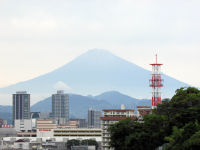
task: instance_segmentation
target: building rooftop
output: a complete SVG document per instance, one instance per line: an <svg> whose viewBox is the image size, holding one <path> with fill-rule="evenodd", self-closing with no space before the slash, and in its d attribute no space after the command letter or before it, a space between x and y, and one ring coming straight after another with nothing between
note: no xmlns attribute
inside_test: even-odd
<svg viewBox="0 0 200 150"><path fill-rule="evenodd" d="M57 94L64 94L64 90L59 90L58 89Z"/></svg>
<svg viewBox="0 0 200 150"><path fill-rule="evenodd" d="M151 107L149 106L137 106L137 108L150 108L151 110Z"/></svg>
<svg viewBox="0 0 200 150"><path fill-rule="evenodd" d="M101 120L108 121L117 121L122 120L128 118L132 119L133 120L137 120L137 117L100 117Z"/></svg>
<svg viewBox="0 0 200 150"><path fill-rule="evenodd" d="M25 91L17 91L16 94L27 94L27 92Z"/></svg>
<svg viewBox="0 0 200 150"><path fill-rule="evenodd" d="M102 111L133 111L134 113L134 109L105 109Z"/></svg>

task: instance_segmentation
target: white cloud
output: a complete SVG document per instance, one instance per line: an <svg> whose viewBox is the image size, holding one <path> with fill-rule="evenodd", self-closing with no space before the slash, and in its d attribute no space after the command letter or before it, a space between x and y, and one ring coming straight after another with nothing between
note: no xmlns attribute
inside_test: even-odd
<svg viewBox="0 0 200 150"><path fill-rule="evenodd" d="M70 88L68 85L61 81L59 81L54 85L54 89L59 90L63 90L67 91L71 90L71 86Z"/></svg>

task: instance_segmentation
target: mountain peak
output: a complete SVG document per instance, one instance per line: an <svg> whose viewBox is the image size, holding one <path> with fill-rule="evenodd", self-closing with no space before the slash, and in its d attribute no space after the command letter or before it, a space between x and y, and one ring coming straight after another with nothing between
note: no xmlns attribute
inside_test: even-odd
<svg viewBox="0 0 200 150"><path fill-rule="evenodd" d="M73 60L73 61L68 64L65 64L68 66L70 63L71 67L72 68L77 69L78 67L78 70L82 70L84 68L86 70L94 71L102 70L106 68L112 69L115 68L120 65L125 63L125 64L129 63L129 62L117 56L106 50L100 49L92 49L90 50L89 50Z"/></svg>
<svg viewBox="0 0 200 150"><path fill-rule="evenodd" d="M103 58L104 59L117 58L117 56L110 52L111 51L100 49L98 49L94 48L96 49L91 49L81 55L74 60L81 59L90 59L90 60L95 58L96 59L101 58L101 59ZM119 56L118 58L120 58Z"/></svg>

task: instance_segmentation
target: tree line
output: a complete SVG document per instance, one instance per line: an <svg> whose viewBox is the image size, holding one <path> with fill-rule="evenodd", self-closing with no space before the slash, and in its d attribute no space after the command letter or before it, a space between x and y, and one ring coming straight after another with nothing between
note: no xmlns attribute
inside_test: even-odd
<svg viewBox="0 0 200 150"><path fill-rule="evenodd" d="M117 123L110 126L109 130L111 137L110 146L117 150L154 150L160 147L164 150L199 150L200 148L200 92L197 88L192 87L182 88L176 90L175 95L170 99L164 99L161 104L158 105L156 109L153 109L152 113L143 117L143 123L129 119L122 120Z"/></svg>

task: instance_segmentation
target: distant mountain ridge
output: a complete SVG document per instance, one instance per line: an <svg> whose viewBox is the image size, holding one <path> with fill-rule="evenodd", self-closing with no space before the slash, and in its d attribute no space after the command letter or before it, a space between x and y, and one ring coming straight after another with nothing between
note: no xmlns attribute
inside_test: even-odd
<svg viewBox="0 0 200 150"><path fill-rule="evenodd" d="M73 118L87 118L87 113L90 108L97 110L108 109L115 109L115 108L119 109L122 103L123 104L124 104L126 108L135 109L137 105L138 104L143 105L143 103L146 105L150 106L151 104L151 100L141 100L134 98L128 96L119 92L115 91L109 91L93 97L91 96L85 96L74 94L69 94L69 103L70 117ZM49 97L37 103L31 107L31 111L40 112L51 112L51 97Z"/></svg>
<svg viewBox="0 0 200 150"><path fill-rule="evenodd" d="M123 104L124 104L126 108L133 109L135 109L137 105L138 106L151 106L151 100L141 100L134 98L131 97L116 91L108 91L96 96L84 96L76 94L69 94L69 110L70 118L87 118L87 113L90 108L97 110L108 109L119 109L122 103ZM40 101L32 106L31 107L31 112L51 112L51 97L49 97L45 99ZM0 118L6 119L10 120L9 121L10 124L12 120L12 107L10 106L0 106Z"/></svg>
<svg viewBox="0 0 200 150"><path fill-rule="evenodd" d="M83 95L88 95L89 93L93 95L99 93L112 90L117 91L124 93L133 97L146 98L151 97L150 91L152 91L148 85L151 72L136 65L110 53L110 52L104 50L94 49L87 52L81 55L69 63L53 71L30 80L18 83L4 88L0 88L0 94L14 93L16 91L23 90L27 91L32 94L48 93L50 95L55 92L55 86L62 88L71 93L79 93ZM166 75L163 75L164 80L163 97L171 97L176 89L188 85Z"/></svg>
<svg viewBox="0 0 200 150"><path fill-rule="evenodd" d="M0 106L0 118L8 121L6 122L9 124L13 123L12 122L12 106L3 105L5 106L1 105Z"/></svg>
<svg viewBox="0 0 200 150"><path fill-rule="evenodd" d="M101 100L105 100L110 103L113 104L118 105L118 106L124 103L125 101L126 105L132 104L135 103L133 104L137 103L138 99L134 98L131 97L116 91L107 91L109 92L105 92L97 96L95 96L96 99Z"/></svg>

